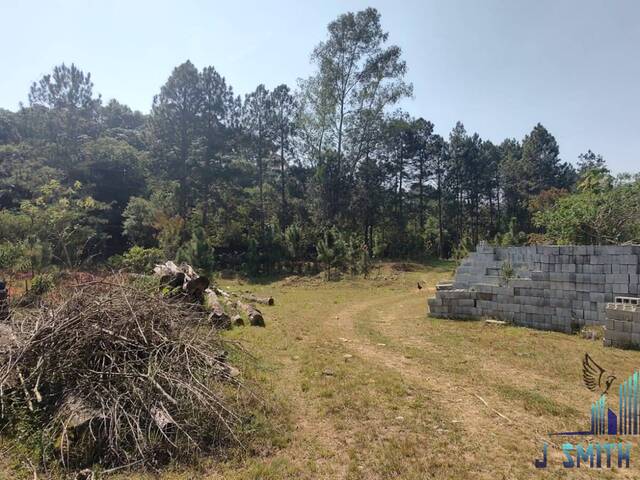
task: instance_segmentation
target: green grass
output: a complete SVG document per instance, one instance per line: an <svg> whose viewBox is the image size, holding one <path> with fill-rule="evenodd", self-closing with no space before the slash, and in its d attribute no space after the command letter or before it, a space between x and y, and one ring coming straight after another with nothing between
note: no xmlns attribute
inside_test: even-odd
<svg viewBox="0 0 640 480"><path fill-rule="evenodd" d="M640 352L606 349L600 343L558 333L428 318L426 302L436 282L452 275L452 262L435 262L429 265L386 265L368 279L346 277L335 283L312 277L254 282L221 279L220 286L235 291L247 290L276 297L276 306L263 307L267 328L241 327L224 334L230 339L237 340L257 358L240 365L249 386L265 399L242 433L245 449L236 449L225 457L206 461L196 469L177 467L158 475L167 479L427 479L633 478L638 475L635 459L638 443L633 439L631 472L612 473L608 471L565 471L561 466L561 453L547 432L580 429L588 425L588 409L595 396L581 385L581 359L586 350L607 366L615 366L621 378L640 363ZM539 454L543 440L551 442L550 468L543 472L533 469L533 458ZM122 473L116 479L155 478L149 475ZM426 287L420 290L415 287L418 280Z"/></svg>

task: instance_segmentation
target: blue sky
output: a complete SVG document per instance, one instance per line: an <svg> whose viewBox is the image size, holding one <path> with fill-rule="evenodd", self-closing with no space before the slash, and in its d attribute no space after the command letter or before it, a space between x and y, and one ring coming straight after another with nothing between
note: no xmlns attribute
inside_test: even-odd
<svg viewBox="0 0 640 480"><path fill-rule="evenodd" d="M414 115L434 121L437 132L446 136L458 119L472 132L476 131L484 138L498 142L507 137L522 138L539 121L558 138L562 158L575 163L578 154L589 149L604 155L615 172L640 170L638 150L640 139L640 2L629 0L386 0L176 1L2 0L0 7L0 42L2 48L0 86L0 107L16 110L20 101L26 101L29 84L60 62L75 63L92 74L96 89L105 99L114 98L147 113L155 95L174 67L188 58L200 68L212 64L240 94L247 93L263 82L270 88L282 83L291 84L313 72L308 58L313 46L325 37L326 25L340 13L375 6L381 13L384 27L390 34L390 41L399 45L409 66L408 80L414 84L414 97L401 105Z"/></svg>

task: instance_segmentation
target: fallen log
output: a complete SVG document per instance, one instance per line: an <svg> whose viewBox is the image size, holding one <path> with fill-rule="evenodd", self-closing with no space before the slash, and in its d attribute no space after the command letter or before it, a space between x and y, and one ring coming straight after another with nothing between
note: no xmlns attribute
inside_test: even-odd
<svg viewBox="0 0 640 480"><path fill-rule="evenodd" d="M232 324L231 317L226 313L223 303L233 310L240 309L247 315L250 325L265 327L265 322L261 312L250 304L234 300L238 295L229 293L215 286L211 286L208 277L199 276L191 266L185 263L178 265L171 261L156 265L153 273L160 278L161 285L166 285L172 288L181 290L186 294L200 302L210 311L210 321L219 328L231 328ZM271 297L261 298L251 295L247 301L251 301L273 305L274 301ZM233 324L238 325L245 324L234 316Z"/></svg>
<svg viewBox="0 0 640 480"><path fill-rule="evenodd" d="M217 287L213 287L216 294L217 294L223 297L227 301L232 301L232 295Z"/></svg>
<svg viewBox="0 0 640 480"><path fill-rule="evenodd" d="M266 305L273 306L275 303L274 298L269 296L270 297L257 297L256 295L252 294L246 294L242 295L242 297L246 301L258 303Z"/></svg>
<svg viewBox="0 0 640 480"><path fill-rule="evenodd" d="M242 301L237 301L236 303L240 309L244 311L248 318L251 326L256 326L265 327L265 322L261 312L250 304L241 302Z"/></svg>
<svg viewBox="0 0 640 480"><path fill-rule="evenodd" d="M210 284L208 277L200 276L187 281L184 286L186 293L200 300L200 301L204 301L204 295Z"/></svg>
<svg viewBox="0 0 640 480"><path fill-rule="evenodd" d="M209 287L210 283L208 278L204 276L199 276L190 265L183 263L178 266L173 261L168 261L163 264L159 264L154 267L154 274L160 277L160 285L177 289L181 289L186 293L202 301L204 292Z"/></svg>
<svg viewBox="0 0 640 480"><path fill-rule="evenodd" d="M205 307L211 311L210 318L213 324L220 328L224 328L227 329L231 327L231 322L230 317L226 314L224 309L220 303L214 290L210 288L204 289L204 301Z"/></svg>

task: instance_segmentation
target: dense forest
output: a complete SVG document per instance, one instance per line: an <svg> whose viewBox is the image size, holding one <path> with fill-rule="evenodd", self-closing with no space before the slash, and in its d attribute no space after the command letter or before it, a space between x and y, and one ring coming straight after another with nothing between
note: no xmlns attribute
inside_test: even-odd
<svg viewBox="0 0 640 480"><path fill-rule="evenodd" d="M34 272L53 264L69 268L102 263L141 269L162 258L184 259L205 270L233 269L256 275L285 270L298 272L320 266L366 273L375 258L457 257L482 240L500 244L555 243L617 243L640 240L640 180L631 174L612 177L602 157L586 149L574 165L560 159L556 138L539 123L522 139L508 138L497 144L467 131L460 121L446 138L434 133L434 124L398 109L399 102L414 92L405 78L407 67L399 47L390 43L378 12L371 8L342 15L328 25L327 35L310 54L315 73L294 86L280 85L270 90L263 85L241 98L213 66L198 67L187 61L175 68L154 98L149 114L134 111L115 100L104 101L94 88L93 77L78 66L62 64L30 85L27 102L15 112L0 109L0 269Z"/></svg>

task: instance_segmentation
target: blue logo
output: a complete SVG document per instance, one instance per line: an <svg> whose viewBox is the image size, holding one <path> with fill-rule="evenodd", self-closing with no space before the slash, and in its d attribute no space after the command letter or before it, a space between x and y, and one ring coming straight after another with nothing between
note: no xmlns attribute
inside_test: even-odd
<svg viewBox="0 0 640 480"><path fill-rule="evenodd" d="M640 372L636 371L618 386L619 396L617 413L607 405L607 394L616 377L609 374L594 361L589 355L585 354L583 362L583 380L585 385L590 391L600 391L600 397L591 405L590 416L591 420L589 430L550 433L550 436L572 436L639 435L639 396ZM627 442L575 444L568 442L562 444L562 450L565 457L562 465L566 468L579 467L587 462L590 468L609 468L613 466L629 468L631 444ZM543 443L542 458L534 461L536 468L547 468L547 461L548 443ZM613 462L614 457L617 461Z"/></svg>

